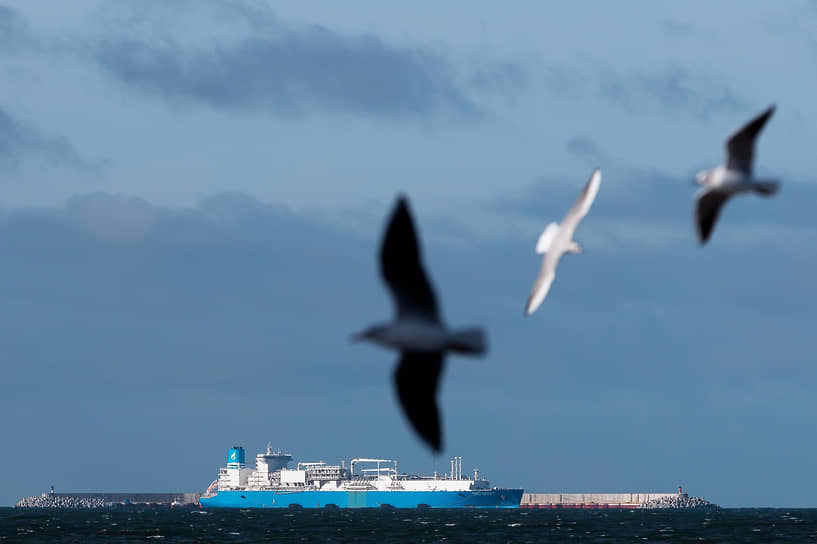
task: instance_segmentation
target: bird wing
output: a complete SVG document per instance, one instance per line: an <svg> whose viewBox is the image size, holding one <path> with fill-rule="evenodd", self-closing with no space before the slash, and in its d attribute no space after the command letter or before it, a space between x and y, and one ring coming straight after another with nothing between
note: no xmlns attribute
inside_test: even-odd
<svg viewBox="0 0 817 544"><path fill-rule="evenodd" d="M587 214L595 199L599 189L601 178L601 173L600 169L596 169L592 174L582 192L573 206L568 212L561 223L561 231L568 236L567 240L571 239L573 233L581 220Z"/></svg>
<svg viewBox="0 0 817 544"><path fill-rule="evenodd" d="M425 353L404 351L394 373L394 381L398 398L405 414L417 433L430 445L435 452L440 452L442 445L440 420L436 397L441 373L443 366L443 352L433 353Z"/></svg>
<svg viewBox="0 0 817 544"><path fill-rule="evenodd" d="M539 273L534 283L525 308L525 315L530 315L542 304L555 278L555 269L563 252L550 251L544 256Z"/></svg>
<svg viewBox="0 0 817 544"><path fill-rule="evenodd" d="M752 165L754 156L755 140L762 129L775 110L775 106L772 105L729 137L726 143L727 156L726 165L728 169L735 170L748 174L752 174Z"/></svg>
<svg viewBox="0 0 817 544"><path fill-rule="evenodd" d="M406 198L401 196L398 200L382 242L380 253L381 274L391 292L395 302L398 317L409 315L419 316L439 324L439 317L437 304L433 289L425 273L421 260L419 245Z"/></svg>
<svg viewBox="0 0 817 544"><path fill-rule="evenodd" d="M722 207L730 197L731 193L722 191L709 189L704 189L698 193L697 197L696 214L696 224L698 237L701 244L705 244L709 239Z"/></svg>

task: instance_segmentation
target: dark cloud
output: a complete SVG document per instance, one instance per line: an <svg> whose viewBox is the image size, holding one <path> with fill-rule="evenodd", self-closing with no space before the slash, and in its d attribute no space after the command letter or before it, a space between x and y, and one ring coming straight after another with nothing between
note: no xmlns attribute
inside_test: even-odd
<svg viewBox="0 0 817 544"><path fill-rule="evenodd" d="M36 129L14 118L0 107L0 160L8 165L16 166L24 157L31 156L39 157L55 163L65 163L78 167L90 167L91 165L81 158L70 143L65 138L44 136Z"/></svg>
<svg viewBox="0 0 817 544"><path fill-rule="evenodd" d="M205 45L186 44L155 28L152 33L118 32L99 44L93 54L104 69L125 84L173 101L194 101L216 108L232 110L265 110L280 115L300 115L314 110L393 117L426 116L436 112L445 112L460 116L479 116L478 109L459 85L453 69L444 56L428 49L391 44L373 35L347 35L319 25L292 25L280 20L267 10L241 3L216 2L203 5L253 23L236 39L221 39L215 36ZM168 16L137 11L134 16L141 22ZM513 76L506 68L503 78ZM184 18L184 11L178 11L180 20Z"/></svg>
<svg viewBox="0 0 817 544"><path fill-rule="evenodd" d="M96 194L75 197L62 208L0 210L0 255L3 263L0 290L0 411L7 415L2 432L11 443L26 444L28 458L19 460L15 449L0 451L0 465L51 463L52 473L32 480L30 469L6 477L0 500L7 505L52 483L63 489L202 489L210 480L230 443L256 441L259 449L269 439L295 449L300 460L362 454L400 455L402 466L425 466L428 453L417 444L394 403L390 380L395 354L372 347L348 344L348 333L391 314L390 299L378 276L376 254L382 221L364 235L348 234L317 216L302 214L240 194L217 195L190 209L162 208L133 197ZM566 257L545 306L531 319L522 319L522 308L540 258L531 251L536 239L469 240L466 244L443 246L434 226L419 221L426 262L448 322L454 325L481 324L488 328L491 351L484 361L450 360L441 396L449 442L472 448L482 468L499 484L517 473L506 462L507 443L548 456L554 440L567 440L578 451L591 450L600 434L650 453L648 459L666 459L666 441L698 442L702 433L717 435L719 418L730 417L752 431L758 430L757 412L806 424L816 413L792 396L735 411L735 400L759 387L786 389L816 383L810 322L817 295L811 288L815 255L789 243L764 244L761 252L719 241L701 251L694 243L604 251L590 243L581 257ZM690 425L688 415L669 420L663 412L647 411L643 418L601 417L611 402L629 414L632 401L666 399L683 414L686 400L708 418ZM605 179L595 206L578 233L580 241L601 228L597 220L616 199L613 179ZM644 463L628 465L633 449L614 447L608 452L612 463L625 468L608 485L619 489L644 472ZM563 212L576 196L572 189L546 195L543 187L534 204ZM555 455L549 462L561 462L582 488L593 486L580 475L587 464ZM54 442L94 443L95 457L80 448L66 448L56 460L48 446ZM742 459L746 438L736 437L718 450L727 458ZM171 458L190 458L190 463L143 463L156 449ZM521 483L547 478L546 468L518 473ZM721 490L741 483L742 477L709 484ZM687 452L680 451L675 462L692 471ZM760 489L774 488L773 476L760 475ZM460 229L436 220L445 237ZM772 460L786 459L787 451L769 449ZM547 399L549 419L542 422L542 399ZM773 287L758 291L758 277Z"/></svg>
<svg viewBox="0 0 817 544"><path fill-rule="evenodd" d="M575 180L539 179L520 194L503 196L485 204L487 209L506 215L517 215L532 218L552 218L558 222L575 199L591 168L602 167L603 179L599 194L593 206L592 216L606 222L630 223L637 238L639 228L646 238L650 231L679 230L684 238L693 236L694 196L699 187L693 183L695 172L714 165L702 165L679 172L668 172L640 167L612 157L593 139L577 135L565 143L566 152L583 161L588 168L587 174L578 173ZM722 216L723 222L736 230L758 228L760 235L765 227L772 233L804 229L800 234L817 229L810 203L817 200L817 184L812 180L783 180L781 193L773 198L759 198L752 195L736 198L728 204ZM667 241L673 243L679 237L668 237Z"/></svg>
<svg viewBox="0 0 817 544"><path fill-rule="evenodd" d="M40 129L21 120L0 106L0 163L5 168L17 166L25 157L38 157L54 163L61 163L84 168L94 166L81 158L69 141L62 137L44 134ZM45 52L46 48L31 31L28 24L20 14L7 6L0 6L0 52L17 53L24 51Z"/></svg>
<svg viewBox="0 0 817 544"><path fill-rule="evenodd" d="M746 111L749 107L748 103L734 92L728 84L713 76L693 73L679 64L671 64L664 67L663 71L653 72L642 71L622 72L603 70L599 74L598 87L599 95L627 111L640 112L657 107L668 113L679 112L690 114L705 120L714 114Z"/></svg>
<svg viewBox="0 0 817 544"><path fill-rule="evenodd" d="M592 214L595 219L620 220L634 223L655 222L654 226L671 224L673 228L686 224L690 211L691 199L695 189L691 184L692 177L685 179L681 176L670 176L662 172L601 164L603 179L599 195L593 206ZM520 194L500 197L486 204L488 208L498 213L559 221L576 199L583 185L589 177L593 167L600 165L594 161L587 160L588 169L584 172L578 172L573 180L545 178L536 181ZM587 152L581 152L580 156L585 157Z"/></svg>
<svg viewBox="0 0 817 544"><path fill-rule="evenodd" d="M601 167L603 179L599 195L593 206L593 216L611 219L625 218L634 221L678 219L679 208L686 206L694 190L691 183L694 171L672 175L654 170L643 169L611 157L594 139L584 136L575 136L565 142L565 151L583 162L589 170L584 174L578 172L575 180L559 180L544 178L534 182L520 194L503 196L485 204L488 208L502 214L516 214L533 218L548 216L558 220L567 211L594 167Z"/></svg>

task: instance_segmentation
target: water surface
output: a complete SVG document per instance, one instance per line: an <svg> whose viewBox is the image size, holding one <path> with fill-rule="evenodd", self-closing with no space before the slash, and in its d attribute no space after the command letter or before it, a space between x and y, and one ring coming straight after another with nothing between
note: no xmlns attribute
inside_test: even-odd
<svg viewBox="0 0 817 544"><path fill-rule="evenodd" d="M126 508L106 510L58 510L1 508L0 513L0 542L166 542L199 543L246 542L309 543L461 543L614 542L692 542L701 543L748 542L814 542L817 538L817 509L724 509L715 511L563 510L217 510Z"/></svg>

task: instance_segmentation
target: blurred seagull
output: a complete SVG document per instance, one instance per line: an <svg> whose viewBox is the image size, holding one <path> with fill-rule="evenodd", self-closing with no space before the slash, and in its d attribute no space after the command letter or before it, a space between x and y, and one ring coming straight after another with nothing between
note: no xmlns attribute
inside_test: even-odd
<svg viewBox="0 0 817 544"><path fill-rule="evenodd" d="M438 453L442 447L440 419L436 396L446 351L478 355L486 352L484 331L478 328L450 330L442 323L434 293L422 265L418 243L407 200L404 196L400 196L390 220L380 250L381 275L391 291L396 306L396 318L391 322L372 326L353 336L352 341L365 340L402 351L394 376L396 391L404 412L419 435Z"/></svg>
<svg viewBox="0 0 817 544"><path fill-rule="evenodd" d="M565 216L561 225L555 222L550 223L540 236L536 246L536 253L545 254L539 273L535 281L525 309L525 315L530 315L542 304L555 278L556 269L561 258L566 253L582 254L583 250L572 238L579 223L588 212L598 192L601 179L601 169L596 169L591 176L579 198Z"/></svg>
<svg viewBox="0 0 817 544"><path fill-rule="evenodd" d="M720 165L713 169L699 172L694 180L703 187L696 193L696 224L699 241L702 246L709 239L722 207L730 197L737 194L753 192L759 195L767 197L776 193L779 187L779 182L775 180L759 180L754 178L752 170L755 142L758 135L775 110L774 104L728 138L726 144L727 156L725 165Z"/></svg>

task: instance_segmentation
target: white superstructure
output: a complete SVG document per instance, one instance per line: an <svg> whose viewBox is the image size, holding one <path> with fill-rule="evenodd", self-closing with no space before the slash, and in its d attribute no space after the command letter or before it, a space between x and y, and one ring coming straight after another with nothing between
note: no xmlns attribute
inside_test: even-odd
<svg viewBox="0 0 817 544"><path fill-rule="evenodd" d="M245 466L243 462L243 447L231 450L227 465L219 470L219 478L208 491L236 491L240 490L253 491L414 491L477 491L490 489L489 481L479 476L479 470L475 469L472 477L462 475L462 457L451 459L451 472L443 475L423 476L397 473L397 461L389 459L363 458L351 459L348 469L343 461L340 465L330 465L324 462L299 462L294 469L286 468L293 456L274 450L268 445L266 452L256 455L256 466L254 470Z"/></svg>

